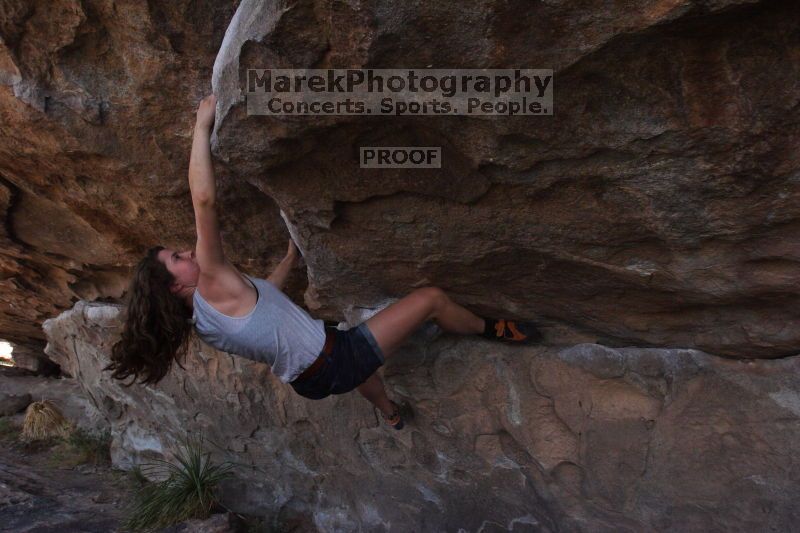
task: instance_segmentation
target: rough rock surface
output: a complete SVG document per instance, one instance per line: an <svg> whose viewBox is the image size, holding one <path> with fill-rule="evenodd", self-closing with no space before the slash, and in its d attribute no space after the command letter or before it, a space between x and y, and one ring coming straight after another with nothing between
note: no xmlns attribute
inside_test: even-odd
<svg viewBox="0 0 800 533"><path fill-rule="evenodd" d="M43 339L41 321L71 306L78 298L115 300L123 294L133 265L148 247L157 243L181 249L194 246L194 223L187 178L194 112L199 99L210 91L212 63L237 2L175 0L168 2L111 2L104 0L4 0L0 5L0 217L4 222L0 227L0 337L15 343L14 358L18 365L41 370ZM227 253L238 265L256 275L266 275L284 252L288 235L273 201L242 180L225 180L225 169L220 167L219 195L227 209L220 213Z"/></svg>
<svg viewBox="0 0 800 533"><path fill-rule="evenodd" d="M47 399L53 401L67 420L73 423L75 427L79 428L89 433L101 432L106 429L108 425L106 413L97 406L91 393L87 394L77 379L44 377L33 375L11 375L7 372L0 372L0 415L12 417L20 425L24 422L25 412L30 403Z"/></svg>
<svg viewBox="0 0 800 533"><path fill-rule="evenodd" d="M795 353L798 342L798 195L800 6L792 0L639 0L628 2L453 2L414 3L233 1L111 2L104 0L8 0L0 6L0 253L0 333L15 343L18 362L33 367L43 345L40 322L82 299L116 299L122 294L130 267L149 244L193 245L193 224L186 177L194 106L213 80L221 99L214 138L226 250L241 268L263 274L280 258L287 234L274 201L285 211L310 265L307 301L323 317L337 320L346 306L373 307L420 284L437 284L479 311L533 317L587 332L606 343L686 347L742 357L771 357ZM273 119L247 116L239 88L239 72L246 67L530 67L555 69L554 117L433 117ZM366 143L442 145L446 162L441 172L361 170L356 163L357 147Z"/></svg>
<svg viewBox="0 0 800 533"><path fill-rule="evenodd" d="M123 388L98 370L108 362L107 350L118 334L118 306L82 302L46 323L47 353L77 378L107 419L113 435L113 464L126 469L146 458L170 456L183 431L202 432L217 446L209 446L214 461L239 461L238 479L223 486L224 506L243 513L304 514L321 531L789 531L800 521L800 474L793 459L800 433L800 357L736 362L694 350L613 348L587 343L561 349L513 347L446 334L431 340L416 336L380 369L391 397L411 403L415 417L402 432L389 428L357 392L315 401L305 400L269 373L266 365L214 350L198 341L181 369L176 367L159 385Z"/></svg>
<svg viewBox="0 0 800 533"><path fill-rule="evenodd" d="M374 307L387 296L403 296L412 285L439 284L461 302L487 313L534 317L588 331L609 343L697 348L740 357L769 357L796 353L800 336L799 261L800 167L800 4L793 1L695 1L569 2L437 2L382 6L356 1L325 11L321 3L293 2L283 10L276 1L243 0L223 42L214 70L214 89L220 96L215 127L217 155L243 179L274 197L293 223L310 267L309 304L323 312L351 306ZM283 117L247 116L243 93L246 68L423 67L553 68L555 72L555 115L551 117ZM358 146L443 146L442 170L379 170L358 168Z"/></svg>
<svg viewBox="0 0 800 533"><path fill-rule="evenodd" d="M24 410L33 402L30 394L26 392L19 394L11 394L4 390L0 392L0 416L12 416Z"/></svg>
<svg viewBox="0 0 800 533"><path fill-rule="evenodd" d="M13 417L13 432L6 425L0 437L0 531L19 533L40 533L46 531L58 531L88 533L107 533L119 531L129 512L128 505L133 502L140 484L124 472L113 468L106 457L99 456L87 459L65 453L66 448L55 441L48 440L22 443L18 437L24 418ZM193 519L159 530L159 533L230 533L244 531L245 527L230 527L239 522L232 513L218 513L205 520ZM54 390L68 388L67 381L75 383L74 379L54 381L49 379ZM73 418L74 413L64 413L82 428L85 420ZM0 385L6 386L6 376L0 376ZM43 379L36 377L25 377L33 381Z"/></svg>
<svg viewBox="0 0 800 533"><path fill-rule="evenodd" d="M0 3L0 299L0 336L15 343L14 360L42 372L43 320L69 310L45 324L48 356L77 382L114 432L114 462L120 466L169 455L181 429L206 432L223 446L216 457L253 463L227 491L229 507L281 515L303 513L321 530L442 530L491 531L790 530L798 520L798 383L800 216L800 4L791 0L632 0L628 2L368 2L357 0L111 2L107 0L8 0ZM224 242L231 260L251 275L266 275L283 254L288 231L296 238L309 268L305 303L317 317L354 323L416 286L434 284L479 313L540 319L546 325L547 344L537 349L513 349L470 338L420 336L382 369L392 396L410 401L417 416L402 433L385 428L368 403L356 393L315 402L302 399L259 364L197 345L186 363L157 386L123 389L100 372L118 329L117 306L132 265L149 245L193 246L194 226L186 177L195 105L213 87L220 97L213 139ZM552 68L556 72L554 117L360 117L284 118L248 117L240 89L241 72L248 67L391 67ZM446 163L441 171L369 171L357 167L357 147L364 145L441 145ZM296 275L287 291L299 302L306 281ZM720 357L783 359L748 362Z"/></svg>
<svg viewBox="0 0 800 533"><path fill-rule="evenodd" d="M2 448L0 452L0 524L0 530L18 533L33 533L47 531L72 531L84 533L107 533L116 530L123 517L123 506L134 495L123 472L115 471L106 472L103 468L80 465L87 468L69 469L41 464L41 455L23 454L12 449Z"/></svg>

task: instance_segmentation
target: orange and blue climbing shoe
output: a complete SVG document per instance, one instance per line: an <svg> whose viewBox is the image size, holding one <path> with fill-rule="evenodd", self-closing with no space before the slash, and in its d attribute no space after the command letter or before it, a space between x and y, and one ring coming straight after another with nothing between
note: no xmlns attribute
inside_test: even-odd
<svg viewBox="0 0 800 533"><path fill-rule="evenodd" d="M529 344L540 342L543 336L535 324L528 322L522 322L503 319L495 319L485 318L485 328L482 336L491 339L510 343Z"/></svg>

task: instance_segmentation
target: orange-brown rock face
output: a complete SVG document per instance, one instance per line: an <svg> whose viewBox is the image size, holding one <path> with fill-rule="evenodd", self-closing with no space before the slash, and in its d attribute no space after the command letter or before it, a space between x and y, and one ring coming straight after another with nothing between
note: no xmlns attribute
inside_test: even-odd
<svg viewBox="0 0 800 533"><path fill-rule="evenodd" d="M199 98L209 91L216 58L214 85L221 98L214 138L226 247L236 264L261 275L284 248L286 231L271 196L287 214L309 264L308 304L321 316L338 319L348 306L374 307L419 285L435 283L478 312L540 318L558 331L579 331L605 343L693 347L724 355L772 357L794 353L800 339L798 295L798 145L798 6L792 2L721 1L710 3L644 0L622 3L443 2L384 5L299 1L280 11L270 2L179 2L9 1L0 10L0 206L5 223L0 230L0 334L22 348L40 349L40 322L82 298L119 298L131 266L149 245L192 246L194 227L186 177L193 111ZM237 101L240 69L282 67L550 67L556 72L554 117L342 117L287 119L247 116L243 99ZM358 168L359 145L442 145L444 169L381 171Z"/></svg>
<svg viewBox="0 0 800 533"><path fill-rule="evenodd" d="M35 356L43 348L41 321L72 305L76 299L119 298L125 289L130 268L149 245L160 244L183 249L194 245L194 222L186 175L196 103L209 91L213 60L237 2L117 2L67 0L31 2L13 0L0 4L0 214L5 222L0 228L0 336L15 343L15 358L22 363L22 355ZM254 274L265 273L272 257L285 250L287 236L274 203L243 180L226 180L222 167L219 189L226 207L223 217L225 243L235 261Z"/></svg>

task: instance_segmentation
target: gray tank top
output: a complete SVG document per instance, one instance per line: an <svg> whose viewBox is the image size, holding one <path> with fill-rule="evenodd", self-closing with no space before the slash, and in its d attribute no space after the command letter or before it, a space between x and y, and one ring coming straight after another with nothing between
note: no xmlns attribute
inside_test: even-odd
<svg viewBox="0 0 800 533"><path fill-rule="evenodd" d="M193 298L194 308L193 318L196 330L201 339L220 350L269 364L274 375L284 384L292 381L313 362L321 352L325 341L324 320L312 318L307 312L293 302L270 281L246 275L258 292L257 303L251 312L242 317L231 317L218 311L195 290Z"/></svg>

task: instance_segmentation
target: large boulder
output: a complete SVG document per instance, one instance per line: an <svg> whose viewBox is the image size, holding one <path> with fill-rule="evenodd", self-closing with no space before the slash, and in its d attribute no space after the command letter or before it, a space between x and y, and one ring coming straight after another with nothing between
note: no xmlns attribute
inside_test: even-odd
<svg viewBox="0 0 800 533"><path fill-rule="evenodd" d="M391 398L411 403L415 418L401 432L388 427L357 391L316 401L304 399L272 375L264 364L216 351L195 338L186 360L157 385L122 387L99 369L108 363L108 350L119 334L119 307L81 301L72 309L45 323L49 354L76 379L104 415L113 436L112 457L116 467L125 468L157 458L171 459L184 434L204 434L213 462L237 461L236 477L222 485L223 504L237 512L304 517L321 531L789 531L797 524L800 474L790 463L800 437L800 357L736 362L694 350L630 348L614 349L590 343L559 348L511 347L485 340L448 335L414 337L380 369Z"/></svg>
<svg viewBox="0 0 800 533"><path fill-rule="evenodd" d="M790 460L798 439L798 258L800 5L790 0L641 0L637 2L462 2L392 3L246 0L224 3L205 0L123 3L100 0L9 0L0 6L0 287L0 332L30 368L42 370L41 348L84 393L87 422L112 428L114 464L127 468L154 457L169 458L183 433L204 431L217 445L214 458L250 463L223 492L231 509L307 517L321 530L790 530L797 523L798 475ZM264 278L283 253L289 233L297 240L307 264L308 281L297 271L286 291L320 318L357 322L418 286L437 285L479 314L537 319L545 327L546 343L538 348L511 348L475 338L418 335L381 370L392 398L409 400L417 416L401 433L389 429L357 392L316 402L301 398L259 364L194 343L186 361L158 385L123 388L101 370L120 331L119 302L135 261L153 243L182 248L194 245L194 223L186 175L196 103L213 88L219 97L213 140L225 252L241 270ZM555 76L555 114L550 117L249 117L240 82L247 67L430 67L552 68ZM443 169L374 171L360 168L356 156L361 145L441 145Z"/></svg>
<svg viewBox="0 0 800 533"><path fill-rule="evenodd" d="M321 316L337 320L347 305L371 307L421 284L438 284L480 312L540 318L552 326L580 331L606 343L690 347L742 357L773 357L795 353L798 340L798 89L798 5L791 1L729 0L710 2L644 0L635 4L583 3L447 2L391 5L263 0L223 3L206 0L121 4L92 0L10 0L0 9L0 217L0 330L29 368L37 368L43 342L40 323L80 299L114 300L122 296L132 265L149 245L193 246L194 228L186 178L194 107L212 85L221 98L214 138L225 252L243 269L265 274L280 258L288 234L279 207L308 260L310 284L305 300ZM273 118L247 115L241 85L244 69L279 67L551 67L555 73L555 114L550 117L349 117ZM442 170L361 170L355 156L364 144L442 145L446 161ZM296 279L290 290L299 297L304 280Z"/></svg>
<svg viewBox="0 0 800 533"><path fill-rule="evenodd" d="M294 227L309 266L308 305L328 313L350 305L373 307L386 296L402 296L412 285L438 284L463 303L488 314L534 317L588 332L606 342L695 348L740 357L772 357L796 353L800 337L800 234L797 230L800 211L800 64L800 6L795 2L754 2L750 0L613 3L446 1L381 6L356 2L325 9L325 2L244 0L229 27L214 66L214 87L220 98L215 129L216 154L243 180L274 197ZM555 107L554 116L349 116L273 117L246 114L246 68L553 68ZM440 170L359 168L359 146L442 146L444 163Z"/></svg>

